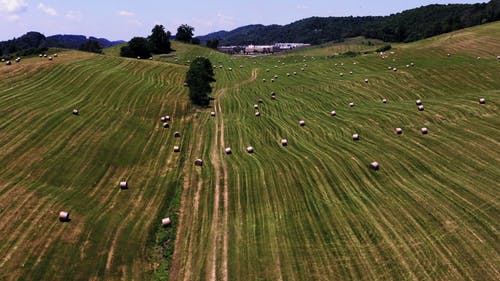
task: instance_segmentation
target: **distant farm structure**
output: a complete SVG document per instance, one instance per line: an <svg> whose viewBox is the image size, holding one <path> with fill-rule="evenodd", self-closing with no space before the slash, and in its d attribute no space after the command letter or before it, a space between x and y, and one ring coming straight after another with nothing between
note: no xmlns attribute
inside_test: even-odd
<svg viewBox="0 0 500 281"><path fill-rule="evenodd" d="M260 54L273 54L287 51L292 50L297 48L301 48L311 46L310 44L298 43L276 43L272 45L253 45L231 46L221 46L217 48L221 52L229 54L249 55Z"/></svg>

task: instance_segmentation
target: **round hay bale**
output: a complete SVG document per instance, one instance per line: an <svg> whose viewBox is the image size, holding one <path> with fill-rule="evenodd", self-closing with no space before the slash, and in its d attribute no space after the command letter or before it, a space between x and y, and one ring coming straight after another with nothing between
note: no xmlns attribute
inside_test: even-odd
<svg viewBox="0 0 500 281"><path fill-rule="evenodd" d="M419 99L417 100L416 101L416 105L418 106L422 105L422 101Z"/></svg>
<svg viewBox="0 0 500 281"><path fill-rule="evenodd" d="M54 57L58 57L58 54L56 53L52 56Z"/></svg>
<svg viewBox="0 0 500 281"><path fill-rule="evenodd" d="M297 74L297 72L293 72L293 75L296 76Z"/></svg>
<svg viewBox="0 0 500 281"><path fill-rule="evenodd" d="M274 78L277 79L278 79L278 75L274 75Z"/></svg>
<svg viewBox="0 0 500 281"><path fill-rule="evenodd" d="M166 116L162 116L160 119L161 122L163 122L167 121L165 117Z"/></svg>
<svg viewBox="0 0 500 281"><path fill-rule="evenodd" d="M393 68L393 71L396 72L397 72L397 68Z"/></svg>
<svg viewBox="0 0 500 281"><path fill-rule="evenodd" d="M254 104L254 109L258 109L259 108L258 104Z"/></svg>
<svg viewBox="0 0 500 281"><path fill-rule="evenodd" d="M6 62L6 65L11 65L11 61L10 60Z"/></svg>
<svg viewBox="0 0 500 281"><path fill-rule="evenodd" d="M424 111L424 106L423 105L419 105L418 108L419 111Z"/></svg>
<svg viewBox="0 0 500 281"><path fill-rule="evenodd" d="M389 65L388 70L392 70L392 67L390 66Z"/></svg>
<svg viewBox="0 0 500 281"><path fill-rule="evenodd" d="M266 72L269 72L270 70L271 69L266 69Z"/></svg>
<svg viewBox="0 0 500 281"><path fill-rule="evenodd" d="M216 115L216 113L212 111L211 114L212 117L215 117Z"/></svg>
<svg viewBox="0 0 500 281"><path fill-rule="evenodd" d="M232 151L230 147L226 148L225 149L225 153L228 154L228 155L232 153Z"/></svg>
<svg viewBox="0 0 500 281"><path fill-rule="evenodd" d="M305 71L305 69L303 68L301 68L301 71Z"/></svg>
<svg viewBox="0 0 500 281"><path fill-rule="evenodd" d="M304 120L300 120L299 123L300 126L305 126L305 121Z"/></svg>
<svg viewBox="0 0 500 281"><path fill-rule="evenodd" d="M22 58L18 57L15 59L16 63L18 63L22 60L20 59Z"/></svg>
<svg viewBox="0 0 500 281"><path fill-rule="evenodd" d="M485 104L486 102L485 98L480 98L479 101L480 104Z"/></svg>
<svg viewBox="0 0 500 281"><path fill-rule="evenodd" d="M164 122L163 124L163 128L169 128L170 127L168 122Z"/></svg>
<svg viewBox="0 0 500 281"><path fill-rule="evenodd" d="M424 128L426 127L422 128L421 129L422 134L428 134L428 128Z"/></svg>
<svg viewBox="0 0 500 281"><path fill-rule="evenodd" d="M163 218L161 222L162 222L162 226L165 227L167 227L171 225L171 219L169 218Z"/></svg>
<svg viewBox="0 0 500 281"><path fill-rule="evenodd" d="M3 58L2 57L1 62L5 62L5 59Z"/></svg>
<svg viewBox="0 0 500 281"><path fill-rule="evenodd" d="M261 114L258 110L256 113L255 111L255 116L257 117L261 116Z"/></svg>
<svg viewBox="0 0 500 281"><path fill-rule="evenodd" d="M68 222L70 219L70 213L65 211L60 211L59 214L59 221L64 222Z"/></svg>
<svg viewBox="0 0 500 281"><path fill-rule="evenodd" d="M246 147L248 148L246 149L248 153L253 153L254 152L254 148L252 146L248 146L250 147Z"/></svg>
<svg viewBox="0 0 500 281"><path fill-rule="evenodd" d="M181 137L181 133L177 131L175 132L174 133L174 137L177 138Z"/></svg>
<svg viewBox="0 0 500 281"><path fill-rule="evenodd" d="M194 163L196 166L202 166L203 164L203 160L201 159L196 159Z"/></svg>
<svg viewBox="0 0 500 281"><path fill-rule="evenodd" d="M232 68L230 67L227 69L230 71L232 71Z"/></svg>
<svg viewBox="0 0 500 281"><path fill-rule="evenodd" d="M375 170L379 170L380 168L380 166L378 162L375 161L370 164L371 169Z"/></svg>
<svg viewBox="0 0 500 281"><path fill-rule="evenodd" d="M258 103L263 103L264 102L263 99L258 99Z"/></svg>
<svg viewBox="0 0 500 281"><path fill-rule="evenodd" d="M396 128L395 130L396 134L401 135L403 132L402 128Z"/></svg>
<svg viewBox="0 0 500 281"><path fill-rule="evenodd" d="M175 151L173 152L177 152L175 153L180 152L180 147L178 146L174 146L173 150Z"/></svg>
<svg viewBox="0 0 500 281"><path fill-rule="evenodd" d="M290 77L290 73L286 73L287 77Z"/></svg>
<svg viewBox="0 0 500 281"><path fill-rule="evenodd" d="M451 54L449 53L446 55L449 57L451 57Z"/></svg>
<svg viewBox="0 0 500 281"><path fill-rule="evenodd" d="M499 61L500 59L500 55L496 57Z"/></svg>
<svg viewBox="0 0 500 281"><path fill-rule="evenodd" d="M281 145L284 146L288 146L288 142L287 139L282 139L281 141Z"/></svg>
<svg viewBox="0 0 500 281"><path fill-rule="evenodd" d="M120 181L119 185L120 189L128 189L128 183L125 181Z"/></svg>
<svg viewBox="0 0 500 281"><path fill-rule="evenodd" d="M359 134L353 134L352 137L353 140L356 141L360 140L360 138Z"/></svg>
<svg viewBox="0 0 500 281"><path fill-rule="evenodd" d="M263 82L267 82L266 81L265 77L264 79L262 79Z"/></svg>
<svg viewBox="0 0 500 281"><path fill-rule="evenodd" d="M185 87L188 87L189 85L186 81L184 84Z"/></svg>
<svg viewBox="0 0 500 281"><path fill-rule="evenodd" d="M331 111L330 115L331 113L331 116L336 116L337 115L336 111Z"/></svg>
<svg viewBox="0 0 500 281"><path fill-rule="evenodd" d="M382 101L385 105L387 103L387 99L384 98Z"/></svg>
<svg viewBox="0 0 500 281"><path fill-rule="evenodd" d="M170 115L166 115L165 118L166 121L171 121L171 116Z"/></svg>
<svg viewBox="0 0 500 281"><path fill-rule="evenodd" d="M342 73L338 74L342 77L344 76L344 73Z"/></svg>
<svg viewBox="0 0 500 281"><path fill-rule="evenodd" d="M272 78L271 81L273 84L275 82L274 78Z"/></svg>
<svg viewBox="0 0 500 281"><path fill-rule="evenodd" d="M370 81L368 79L364 79L364 82L367 83Z"/></svg>
<svg viewBox="0 0 500 281"><path fill-rule="evenodd" d="M479 60L482 58L479 56L476 58Z"/></svg>
<svg viewBox="0 0 500 281"><path fill-rule="evenodd" d="M353 71L350 71L349 74L352 75L353 73Z"/></svg>
<svg viewBox="0 0 500 281"><path fill-rule="evenodd" d="M352 103L349 103L349 107L354 107L355 106L354 102L350 102Z"/></svg>
<svg viewBox="0 0 500 281"><path fill-rule="evenodd" d="M79 110L77 109L73 109L72 114L75 115L79 115Z"/></svg>
<svg viewBox="0 0 500 281"><path fill-rule="evenodd" d="M50 61L54 60L53 59L53 58L49 56L48 59Z"/></svg>
<svg viewBox="0 0 500 281"><path fill-rule="evenodd" d="M44 56L46 59L47 55L48 54L43 54L43 58Z"/></svg>
<svg viewBox="0 0 500 281"><path fill-rule="evenodd" d="M276 100L276 96L271 96L272 101L273 100Z"/></svg>
<svg viewBox="0 0 500 281"><path fill-rule="evenodd" d="M137 59L141 59L141 57L139 56L137 56Z"/></svg>
<svg viewBox="0 0 500 281"><path fill-rule="evenodd" d="M149 60L153 60L153 57L150 57Z"/></svg>
<svg viewBox="0 0 500 281"><path fill-rule="evenodd" d="M415 66L415 65L412 61L410 64L411 67Z"/></svg>
<svg viewBox="0 0 500 281"><path fill-rule="evenodd" d="M39 54L39 57L43 57L43 54Z"/></svg>

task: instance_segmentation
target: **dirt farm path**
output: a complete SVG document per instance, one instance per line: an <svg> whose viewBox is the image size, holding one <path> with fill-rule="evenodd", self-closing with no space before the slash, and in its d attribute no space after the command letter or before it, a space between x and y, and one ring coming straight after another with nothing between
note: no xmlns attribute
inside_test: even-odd
<svg viewBox="0 0 500 281"><path fill-rule="evenodd" d="M197 276L196 264L200 258L197 254L197 243L193 237L198 235L199 225L201 218L200 211L200 200L203 184L209 183L208 179L203 179L200 169L193 167L192 160L200 155L203 149L200 141L190 146L189 158L184 169L184 183L182 199L179 213L180 219L171 271L170 280L219 280L228 281L229 209L229 181L228 168L223 158L225 151L225 138L224 117L220 99L231 90L238 88L257 79L258 69L254 68L247 80L217 90L213 106L216 113L214 127L202 126L195 121L194 131L198 132L204 128L213 128L215 132L212 139L212 148L210 152L210 163L213 167L213 178L214 188L212 212L212 217L208 227L208 235L200 239L207 239L209 253L205 258L205 277Z"/></svg>

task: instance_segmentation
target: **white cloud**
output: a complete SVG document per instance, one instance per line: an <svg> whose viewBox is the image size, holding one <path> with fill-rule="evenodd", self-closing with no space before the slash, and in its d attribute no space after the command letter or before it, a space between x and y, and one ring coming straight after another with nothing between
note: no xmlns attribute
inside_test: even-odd
<svg viewBox="0 0 500 281"><path fill-rule="evenodd" d="M5 13L13 14L25 11L27 9L28 5L24 0L0 0L0 12Z"/></svg>
<svg viewBox="0 0 500 281"><path fill-rule="evenodd" d="M117 12L119 16L130 17L136 16L135 15L135 14L129 11L123 10L121 10Z"/></svg>
<svg viewBox="0 0 500 281"><path fill-rule="evenodd" d="M71 10L66 13L65 17L69 20L80 22L82 20L83 16L81 12L79 11L75 11Z"/></svg>
<svg viewBox="0 0 500 281"><path fill-rule="evenodd" d="M50 16L56 16L57 14L56 10L54 8L44 5L46 4L40 3L39 2L38 9L39 9L45 13Z"/></svg>

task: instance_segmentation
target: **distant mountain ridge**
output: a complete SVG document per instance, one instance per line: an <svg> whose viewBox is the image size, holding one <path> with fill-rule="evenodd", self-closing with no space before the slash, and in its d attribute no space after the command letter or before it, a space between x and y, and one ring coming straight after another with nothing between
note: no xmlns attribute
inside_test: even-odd
<svg viewBox="0 0 500 281"><path fill-rule="evenodd" d="M197 37L203 42L209 40L218 39L221 45L271 44L278 42L297 42L315 44L320 44L332 41L340 41L345 38L361 36L383 40L387 42L411 42L460 29L495 21L500 20L500 0L492 0L488 3L472 4L429 5L386 16L342 17L313 17L300 20L287 25L248 25L229 31L220 31Z"/></svg>
<svg viewBox="0 0 500 281"><path fill-rule="evenodd" d="M55 35L46 37L46 36L38 32L31 31L17 38L11 40L0 42L0 55L7 55L20 52L26 55L46 50L46 49L51 47L71 49L77 49L89 39L96 40L105 48L124 43L126 42L121 40L117 41L111 41L105 38L87 37L83 35Z"/></svg>

